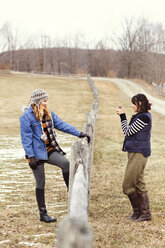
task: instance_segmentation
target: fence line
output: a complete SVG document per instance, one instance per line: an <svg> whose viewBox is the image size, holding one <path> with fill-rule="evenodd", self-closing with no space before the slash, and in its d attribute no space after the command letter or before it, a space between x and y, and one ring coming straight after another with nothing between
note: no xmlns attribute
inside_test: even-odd
<svg viewBox="0 0 165 248"><path fill-rule="evenodd" d="M35 71L20 71L8 70L8 73L21 74L29 74L27 73L37 75L54 76L65 77L86 77L86 76L85 72L84 74L73 73L65 72L67 73L62 72L64 73L53 72L49 72Z"/></svg>
<svg viewBox="0 0 165 248"><path fill-rule="evenodd" d="M12 72L9 70L1 70L0 68L0 74L10 74Z"/></svg>
<svg viewBox="0 0 165 248"><path fill-rule="evenodd" d="M52 76L65 77L81 78L85 78L86 76L85 72L84 74L82 73L83 74L77 73L73 73L65 72L67 73L50 72L34 71L24 71L8 70L1 70L0 68L0 74L30 74L35 76L40 75L42 75L46 77L50 76L54 77Z"/></svg>
<svg viewBox="0 0 165 248"><path fill-rule="evenodd" d="M165 95L165 82L160 82L159 84L152 82L152 89L160 95Z"/></svg>
<svg viewBox="0 0 165 248"><path fill-rule="evenodd" d="M95 100L98 102L98 91L93 81L90 76L90 74L88 74L87 77L87 79L91 87ZM96 112L97 114L97 111Z"/></svg>
<svg viewBox="0 0 165 248"><path fill-rule="evenodd" d="M89 134L91 139L89 145L86 138L84 139L78 140L73 143L71 150L70 172L69 189L68 212L68 216L64 218L60 224L58 229L57 240L57 248L70 248L74 247L81 248L92 248L92 230L88 221L88 214L90 198L90 182L93 159L94 141L95 123L96 123L98 108L98 93L96 88L89 74L87 79L91 87L94 97L94 101L90 113L86 113L86 121L83 128L83 132Z"/></svg>

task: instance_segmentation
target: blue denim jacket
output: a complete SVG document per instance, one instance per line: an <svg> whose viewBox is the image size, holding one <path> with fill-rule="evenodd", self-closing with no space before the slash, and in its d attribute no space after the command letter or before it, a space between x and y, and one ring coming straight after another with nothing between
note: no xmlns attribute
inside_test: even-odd
<svg viewBox="0 0 165 248"><path fill-rule="evenodd" d="M42 160L46 160L48 159L46 147L45 142L41 140L42 131L41 127L41 123L36 119L32 106L30 106L27 111L26 110L20 118L20 121L21 139L23 147L28 158L33 156L38 159ZM58 130L74 135L78 137L79 137L80 133L75 127L63 121L52 111L51 112L52 118L54 123L54 127Z"/></svg>

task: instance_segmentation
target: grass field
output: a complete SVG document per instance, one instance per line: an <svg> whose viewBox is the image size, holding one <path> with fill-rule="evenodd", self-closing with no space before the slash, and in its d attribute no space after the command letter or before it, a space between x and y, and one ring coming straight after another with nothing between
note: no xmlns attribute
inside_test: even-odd
<svg viewBox="0 0 165 248"><path fill-rule="evenodd" d="M152 138L152 155L149 159L146 169L145 177L149 195L152 215L152 222L134 223L126 218L131 212L131 208L127 198L122 192L122 183L126 162L126 154L121 151L123 139L123 135L121 130L119 116L116 115L116 108L121 104L125 109L129 120L132 114L133 114L130 101L119 89L112 84L105 82L95 81L96 85L99 91L99 112L96 129L95 138L96 136L95 142L94 163L92 173L91 195L90 216L90 220L92 224L95 235L95 240L94 247L100 248L104 247L105 248L113 247L118 248L128 247L132 248L165 247L165 210L164 187L165 183L164 156L165 146L164 141L165 137L164 128L164 117L151 111L153 119Z"/></svg>
<svg viewBox="0 0 165 248"><path fill-rule="evenodd" d="M164 187L165 183L164 156L165 147L164 142L165 138L164 127L164 117L152 111L153 122L152 135L152 155L149 159L147 164L145 176L149 195L152 215L152 222L135 223L130 221L125 218L131 213L131 209L127 197L123 195L121 186L127 159L126 154L121 151L123 139L119 118L116 114L116 107L121 103L126 109L128 120L133 113L131 108L130 99L123 95L118 88L109 82L99 81L94 81L99 91L99 111L96 125L95 138L94 161L92 170L91 189L91 195L89 219L94 233L94 237L93 248L108 248L112 247L119 248L150 248L157 247L165 248L165 210ZM0 149L9 147L9 151L14 150L14 140L18 141L16 145L19 149L19 124L18 120L21 113L20 109L27 101L32 91L36 88L41 88L47 91L50 97L50 106L62 119L74 125L81 131L85 118L85 112L90 110L93 99L89 86L86 80L79 80L75 78L54 78L35 75L1 75L0 78L1 95L0 100L1 106L0 113L2 122L1 127L1 136L5 142L0 143ZM55 247L55 239L57 223L46 224L39 222L34 193L34 180L23 158L13 159L14 155L11 159L7 159L1 160L0 175L0 247L4 248L13 247L46 247L51 248ZM55 216L60 220L67 212L67 193L62 179L60 170L47 164L46 169L47 180L46 189L47 207L50 214ZM58 134L61 142L69 151L71 143L75 138L72 136Z"/></svg>

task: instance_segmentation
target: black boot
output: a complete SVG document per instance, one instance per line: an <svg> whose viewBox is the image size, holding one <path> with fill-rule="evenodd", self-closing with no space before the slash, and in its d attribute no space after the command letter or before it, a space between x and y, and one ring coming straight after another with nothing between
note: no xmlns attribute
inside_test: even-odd
<svg viewBox="0 0 165 248"><path fill-rule="evenodd" d="M133 194L128 195L128 197L130 201L133 211L133 214L129 217L128 218L128 219L135 220L140 216L140 202L139 197L136 191L132 193Z"/></svg>
<svg viewBox="0 0 165 248"><path fill-rule="evenodd" d="M45 200L44 189L42 189L36 188L36 198L39 210L40 217L40 221L43 221L47 223L50 222L54 222L58 220L55 218L50 217L47 213L45 202Z"/></svg>
<svg viewBox="0 0 165 248"><path fill-rule="evenodd" d="M47 223L51 222L55 222L58 220L55 218L53 218L48 215L47 212L46 208L40 208L40 221L46 222Z"/></svg>
<svg viewBox="0 0 165 248"><path fill-rule="evenodd" d="M145 221L149 221L151 220L151 216L149 204L149 200L147 192L143 192L142 194L139 194L140 202L140 216L135 220L136 222Z"/></svg>
<svg viewBox="0 0 165 248"><path fill-rule="evenodd" d="M68 190L69 186L69 172L63 172L63 176L65 183L67 187Z"/></svg>

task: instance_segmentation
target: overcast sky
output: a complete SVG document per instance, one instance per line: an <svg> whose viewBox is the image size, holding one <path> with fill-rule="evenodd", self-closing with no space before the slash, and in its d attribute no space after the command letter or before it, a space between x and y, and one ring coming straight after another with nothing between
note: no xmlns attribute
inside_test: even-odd
<svg viewBox="0 0 165 248"><path fill-rule="evenodd" d="M87 40L98 40L110 35L113 32L119 32L122 21L125 19L133 16L138 17L145 17L149 20L155 23L160 21L165 26L165 0L86 0L15 0L0 0L0 27L7 21L20 30L24 36L37 35L42 34L49 35L52 37L63 37L66 35L72 35L76 33L80 33L85 35Z"/></svg>

